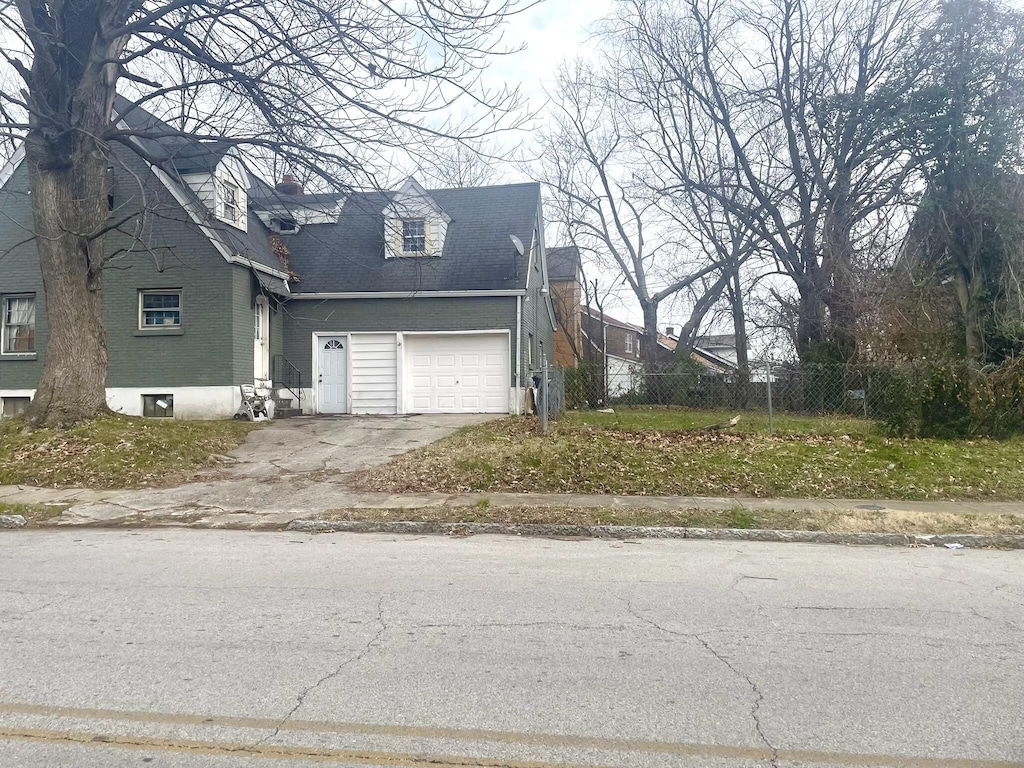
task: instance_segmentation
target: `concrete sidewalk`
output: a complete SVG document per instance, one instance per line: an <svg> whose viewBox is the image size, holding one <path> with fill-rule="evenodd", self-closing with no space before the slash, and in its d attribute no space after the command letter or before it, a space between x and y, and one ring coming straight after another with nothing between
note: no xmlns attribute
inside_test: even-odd
<svg viewBox="0 0 1024 768"><path fill-rule="evenodd" d="M876 510L931 513L1024 515L1024 502L858 500L844 499L764 499L739 497L629 496L537 493L389 494L356 492L339 483L315 482L298 476L270 481L236 480L189 484L175 488L122 491L99 491L84 489L52 489L23 486L0 486L0 503L71 505L63 514L50 520L47 525L65 526L86 525L176 524L203 527L281 528L296 520L311 519L334 510L369 509L402 511L446 506L454 509L486 503L494 507L567 507L672 510L781 510L834 512Z"/></svg>

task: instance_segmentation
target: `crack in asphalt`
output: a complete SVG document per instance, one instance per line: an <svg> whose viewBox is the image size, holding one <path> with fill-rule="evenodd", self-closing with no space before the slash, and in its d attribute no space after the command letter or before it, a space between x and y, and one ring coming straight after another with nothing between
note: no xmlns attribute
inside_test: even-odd
<svg viewBox="0 0 1024 768"><path fill-rule="evenodd" d="M601 624L595 625L579 624L557 621L536 621L534 622L482 622L465 624L453 623L431 623L412 625L409 629L474 629L495 628L510 629L544 627L552 627L582 631L605 630L625 630L629 627L624 624Z"/></svg>
<svg viewBox="0 0 1024 768"><path fill-rule="evenodd" d="M754 727L758 737L771 753L770 763L773 768L779 768L779 749L771 743L764 731L761 720L760 709L765 697L759 686L751 677L740 670L725 656L716 649L705 637L706 633L691 633L668 629L649 618L638 613L628 599L620 597L626 606L627 612L638 620L664 633L692 639L698 642L703 648L731 671L738 678L744 681L750 688L753 694L753 701L750 712Z"/></svg>
<svg viewBox="0 0 1024 768"><path fill-rule="evenodd" d="M385 599L383 595L378 600L376 620L380 626L378 630L363 647L358 653L345 659L330 672L302 690L296 697L296 703L275 727L272 732L246 749L252 749L261 746L271 739L279 735L281 729L296 713L302 706L307 696L322 685L338 676L346 667L359 661L377 644L389 627L384 618L383 604Z"/></svg>

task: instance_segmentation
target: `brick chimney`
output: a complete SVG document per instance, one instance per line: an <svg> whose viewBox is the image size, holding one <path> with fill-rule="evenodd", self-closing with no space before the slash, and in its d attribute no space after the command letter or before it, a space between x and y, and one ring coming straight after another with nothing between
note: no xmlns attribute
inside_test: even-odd
<svg viewBox="0 0 1024 768"><path fill-rule="evenodd" d="M301 195L304 191L303 186L298 182L293 174L285 173L279 183L277 183L275 188L278 193L286 195Z"/></svg>
<svg viewBox="0 0 1024 768"><path fill-rule="evenodd" d="M673 338L675 337L675 328L672 326L667 326L665 331L666 335L667 336Z"/></svg>

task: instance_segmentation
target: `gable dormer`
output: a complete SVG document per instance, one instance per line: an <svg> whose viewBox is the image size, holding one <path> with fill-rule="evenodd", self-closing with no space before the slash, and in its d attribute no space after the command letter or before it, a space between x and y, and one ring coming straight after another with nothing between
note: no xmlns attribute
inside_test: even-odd
<svg viewBox="0 0 1024 768"><path fill-rule="evenodd" d="M383 211L384 223L385 258L438 257L442 255L446 234L451 218L429 195L423 187L410 177Z"/></svg>
<svg viewBox="0 0 1024 768"><path fill-rule="evenodd" d="M181 178L195 193L213 215L222 222L242 231L247 231L248 209L248 173L240 159L230 151L222 152L212 149L208 155L189 158L187 172L181 172ZM176 163L179 167L187 163Z"/></svg>
<svg viewBox="0 0 1024 768"><path fill-rule="evenodd" d="M340 208L341 195L332 193L306 193L302 184L298 182L292 174L284 174L283 179L273 189L263 185L256 185L251 191L250 202L254 213L269 230L277 234L288 235L297 234L306 224L332 224L337 221Z"/></svg>

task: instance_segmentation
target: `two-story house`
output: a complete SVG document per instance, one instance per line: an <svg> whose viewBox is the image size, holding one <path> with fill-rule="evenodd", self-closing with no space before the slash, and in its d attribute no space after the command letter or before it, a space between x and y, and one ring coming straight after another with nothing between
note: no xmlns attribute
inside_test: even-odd
<svg viewBox="0 0 1024 768"><path fill-rule="evenodd" d="M104 317L109 354L108 403L125 414L182 418L229 418L240 403L239 384L267 381L281 400L309 413L391 414L469 412L520 413L531 369L553 346L554 313L549 297L540 186L532 183L465 189L426 190L410 178L399 190L308 195L292 177L273 187L255 176L238 153L227 145L159 135L159 120L143 114L148 137L138 139L139 153L120 147L111 168L110 208L124 224L106 238L111 260L104 281ZM45 297L34 241L27 169L20 151L0 171L0 404L4 416L23 411L39 379L48 348Z"/></svg>

